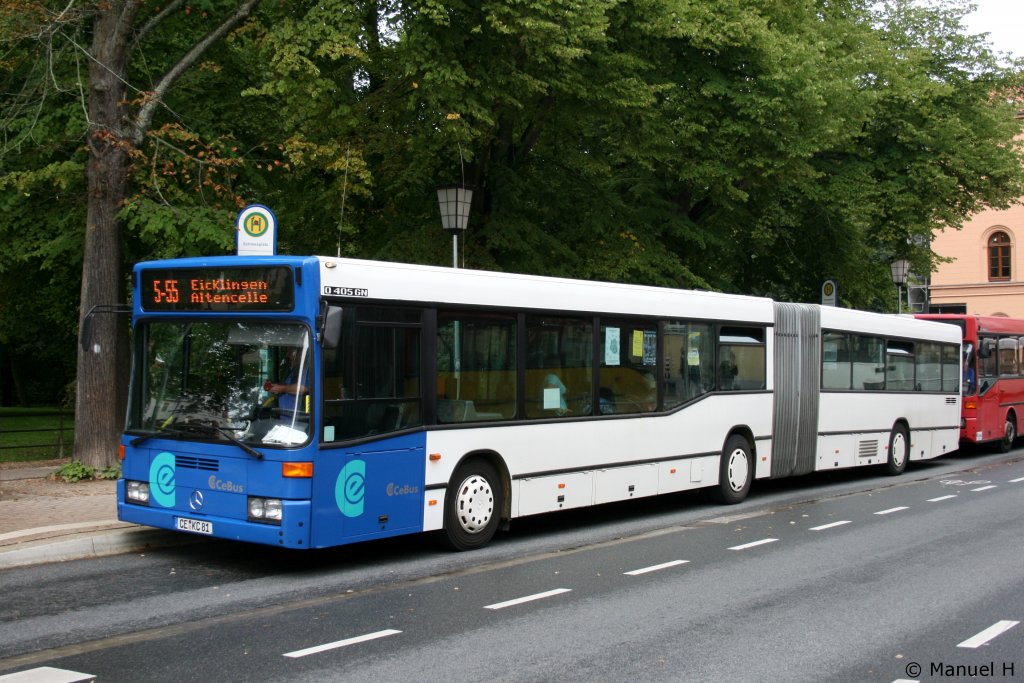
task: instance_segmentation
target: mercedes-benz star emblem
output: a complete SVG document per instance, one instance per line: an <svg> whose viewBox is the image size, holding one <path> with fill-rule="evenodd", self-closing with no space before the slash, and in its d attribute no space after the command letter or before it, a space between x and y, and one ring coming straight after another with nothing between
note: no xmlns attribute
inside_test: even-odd
<svg viewBox="0 0 1024 683"><path fill-rule="evenodd" d="M202 509L204 502L204 497L202 492L198 490L194 490L190 495L189 500L190 509L197 511Z"/></svg>

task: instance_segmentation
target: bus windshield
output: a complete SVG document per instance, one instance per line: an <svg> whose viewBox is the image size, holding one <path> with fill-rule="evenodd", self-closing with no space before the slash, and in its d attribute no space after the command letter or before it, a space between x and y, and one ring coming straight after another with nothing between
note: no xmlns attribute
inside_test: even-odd
<svg viewBox="0 0 1024 683"><path fill-rule="evenodd" d="M307 442L311 433L310 412L313 370L309 329L299 324L268 323L219 319L210 321L166 320L141 323L137 330L138 344L134 362L127 431L143 435L237 441L246 444L293 446Z"/></svg>

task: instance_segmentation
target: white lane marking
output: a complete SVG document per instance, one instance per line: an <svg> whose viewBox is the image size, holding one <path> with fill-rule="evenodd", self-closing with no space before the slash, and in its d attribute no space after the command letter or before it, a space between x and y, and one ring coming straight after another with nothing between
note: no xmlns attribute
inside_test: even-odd
<svg viewBox="0 0 1024 683"><path fill-rule="evenodd" d="M828 529L844 525L851 523L851 520L843 520L815 527L810 528L810 530L815 531L819 531Z"/></svg>
<svg viewBox="0 0 1024 683"><path fill-rule="evenodd" d="M873 514L878 515L884 515L904 510L909 509L907 506L899 506L901 507L896 507L873 513Z"/></svg>
<svg viewBox="0 0 1024 683"><path fill-rule="evenodd" d="M937 502L955 498L958 497L954 494L949 494L951 495L947 495L927 500L927 502Z"/></svg>
<svg viewBox="0 0 1024 683"><path fill-rule="evenodd" d="M1024 482L1024 477L1020 477L1020 478L1013 479L1008 482L1009 483L1015 483Z"/></svg>
<svg viewBox="0 0 1024 683"><path fill-rule="evenodd" d="M0 680L4 683L75 683L96 680L95 675L45 666L1 676Z"/></svg>
<svg viewBox="0 0 1024 683"><path fill-rule="evenodd" d="M647 573L661 570L689 563L689 561L681 560L675 560L669 562L625 572L624 575L635 576L641 575Z"/></svg>
<svg viewBox="0 0 1024 683"><path fill-rule="evenodd" d="M283 656L291 658L298 658L330 650L366 642L385 637L400 634L399 630L388 629L359 636L286 653Z"/></svg>
<svg viewBox="0 0 1024 683"><path fill-rule="evenodd" d="M497 610L537 600L543 599L564 593L571 592L571 589L561 588L544 592L515 599L499 603L488 605L484 607L486 609Z"/></svg>
<svg viewBox="0 0 1024 683"><path fill-rule="evenodd" d="M891 683L920 683L920 681L916 679L896 679Z"/></svg>
<svg viewBox="0 0 1024 683"><path fill-rule="evenodd" d="M728 548L730 550L744 550L750 548L775 542L779 540L775 538L767 538L756 541L732 547Z"/></svg>
<svg viewBox="0 0 1024 683"><path fill-rule="evenodd" d="M1020 623L1019 621L1002 620L993 625L970 638L958 644L957 647L974 649L989 642L996 637L1007 631Z"/></svg>
<svg viewBox="0 0 1024 683"><path fill-rule="evenodd" d="M997 488L997 486L995 485L989 485L973 489L969 489L973 492L978 492L985 491L991 489Z"/></svg>

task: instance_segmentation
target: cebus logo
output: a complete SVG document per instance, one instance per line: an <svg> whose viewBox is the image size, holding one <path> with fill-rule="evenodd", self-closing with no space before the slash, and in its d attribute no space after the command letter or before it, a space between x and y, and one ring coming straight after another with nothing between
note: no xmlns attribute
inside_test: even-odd
<svg viewBox="0 0 1024 683"><path fill-rule="evenodd" d="M169 452L161 452L152 461L149 472L149 478L151 498L159 505L166 508L172 508L175 504L176 483L175 479L176 469L175 456Z"/></svg>
<svg viewBox="0 0 1024 683"><path fill-rule="evenodd" d="M352 518L362 515L364 511L366 465L364 461L358 460L352 460L341 471L336 482L335 491L336 504L343 515Z"/></svg>

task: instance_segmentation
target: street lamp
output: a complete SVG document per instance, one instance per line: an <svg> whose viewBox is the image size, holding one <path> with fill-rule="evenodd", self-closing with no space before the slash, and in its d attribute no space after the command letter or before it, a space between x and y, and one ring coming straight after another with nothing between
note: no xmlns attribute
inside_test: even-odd
<svg viewBox="0 0 1024 683"><path fill-rule="evenodd" d="M455 185L448 185L437 188L437 193L441 216L443 229L453 236L453 268L458 268L458 235L466 230L467 226L473 191L465 186Z"/></svg>
<svg viewBox="0 0 1024 683"><path fill-rule="evenodd" d="M907 281L910 264L905 258L891 262L891 276L893 283L898 287L898 313L902 313L902 287Z"/></svg>

